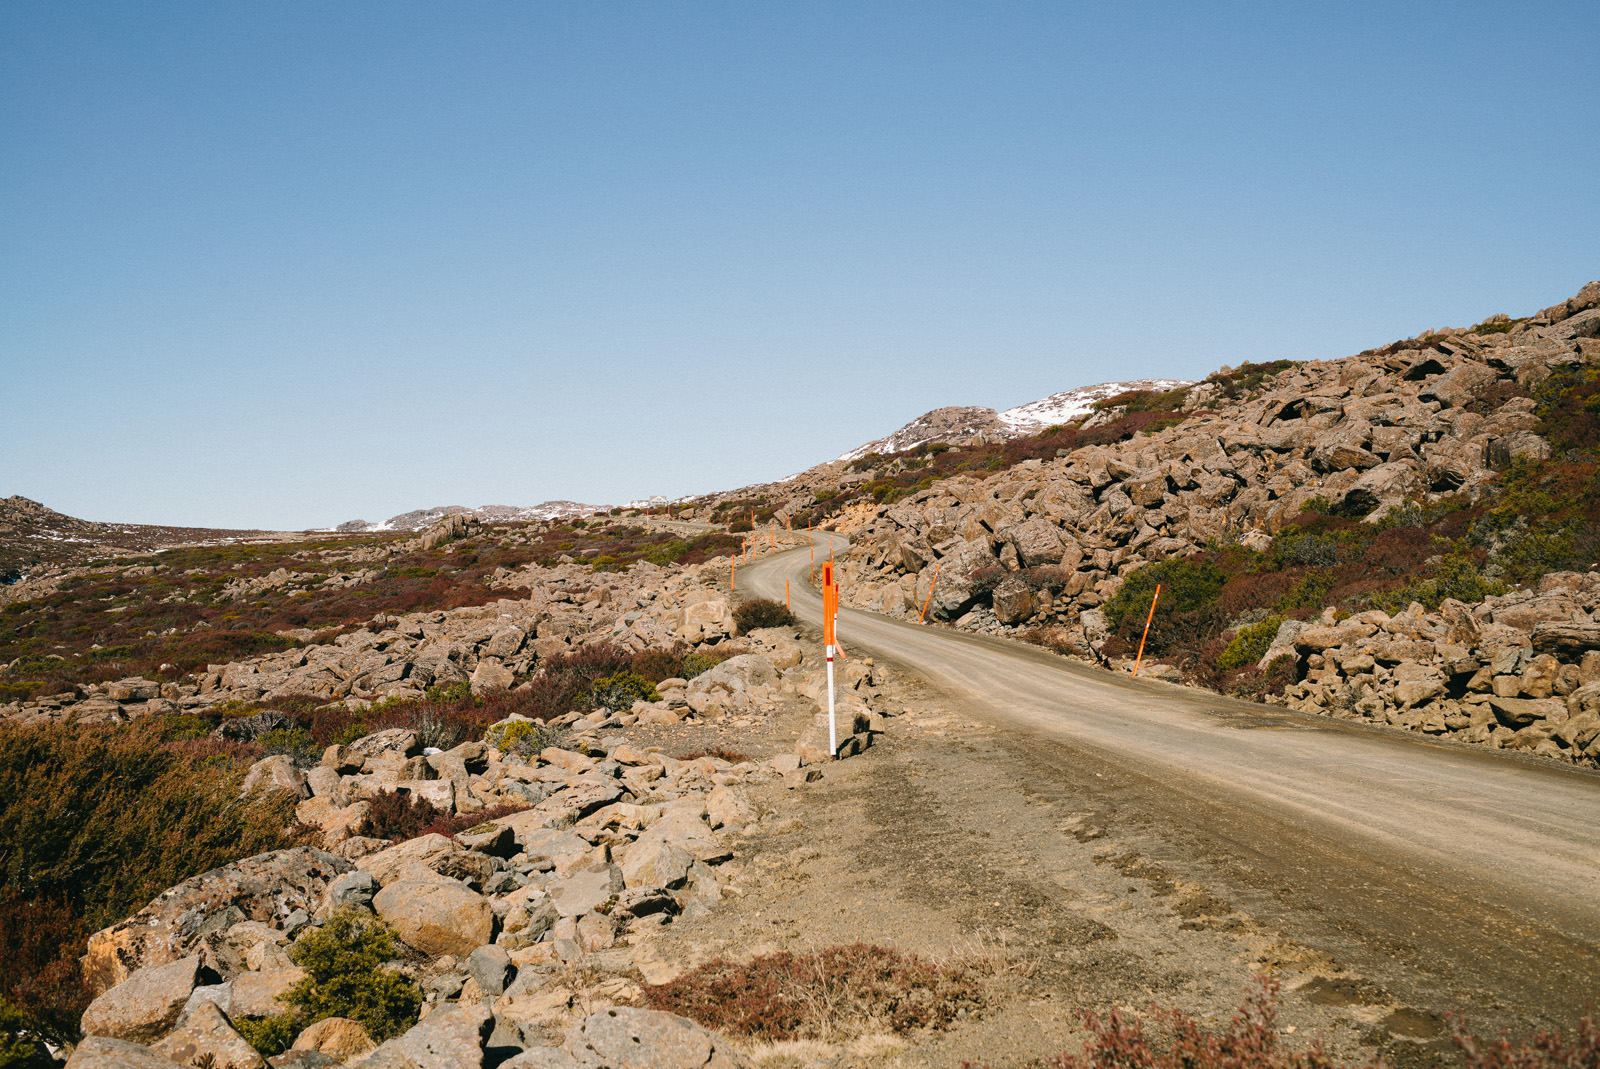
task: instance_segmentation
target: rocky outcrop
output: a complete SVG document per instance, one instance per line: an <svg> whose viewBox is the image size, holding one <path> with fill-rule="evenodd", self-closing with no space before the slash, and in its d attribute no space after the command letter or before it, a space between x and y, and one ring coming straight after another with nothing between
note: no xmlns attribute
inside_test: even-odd
<svg viewBox="0 0 1600 1069"><path fill-rule="evenodd" d="M244 954L223 935L242 922L254 922L281 929L294 914L325 916L325 895L330 882L353 868L349 861L318 849L300 847L258 855L196 876L167 891L131 917L89 937L85 975L102 992L128 980L136 971L194 956L226 978L241 969Z"/></svg>
<svg viewBox="0 0 1600 1069"><path fill-rule="evenodd" d="M280 1013L284 996L307 976L289 957L295 938L320 926L335 909L373 910L406 945L404 959L388 964L425 989L427 1011L412 1029L377 1046L358 1022L334 1017L307 1025L275 1065L321 1065L332 1059L377 1069L435 1066L475 1069L505 1061L509 1047L527 1048L504 1064L583 1066L741 1066L745 1063L722 1039L689 1020L619 1004L637 996L635 964L656 924L712 913L739 872L740 835L772 826L773 812L750 796L748 785L772 782L806 783L830 755L781 754L768 761L678 760L613 733L625 725L573 716L562 744L525 757L473 742L447 754L419 754L415 732L389 729L326 751L313 781L331 795L348 795L377 770L417 761L461 773L486 806L521 797L517 789L537 785L540 802L451 838L435 833L396 843L345 838L338 843L355 861L305 847L258 856L185 881L136 915L93 937L93 960L103 972L124 969L122 981L99 996L82 1019L87 1039L74 1064L148 1064L146 1054L260 1069L263 1064L233 1023ZM743 696L738 716L762 716L780 703L809 710L821 679L816 662L799 654L793 631L770 629L750 643L786 661L781 671L765 653L742 654L721 677ZM872 712L883 676L869 663L853 663L839 673L839 698L847 729L869 735L887 724L883 713ZM559 986L569 963L608 977L578 1012ZM568 1034L560 1046L544 1046L554 1021ZM733 709L707 707L706 715L733 717ZM659 969L659 961L642 957L640 968Z"/></svg>

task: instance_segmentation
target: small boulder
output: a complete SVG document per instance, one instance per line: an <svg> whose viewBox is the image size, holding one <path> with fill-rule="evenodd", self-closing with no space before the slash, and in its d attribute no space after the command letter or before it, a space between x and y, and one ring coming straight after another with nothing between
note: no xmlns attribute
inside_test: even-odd
<svg viewBox="0 0 1600 1069"><path fill-rule="evenodd" d="M686 881L689 869L695 860L689 853L677 845L660 840L648 841L642 838L629 849L620 867L625 888L650 887L668 888L680 886Z"/></svg>
<svg viewBox="0 0 1600 1069"><path fill-rule="evenodd" d="M511 968L509 953L501 946L489 945L479 947L468 956L466 964L467 973L477 983L479 988L486 996L497 997L503 993Z"/></svg>
<svg viewBox="0 0 1600 1069"><path fill-rule="evenodd" d="M375 910L396 932L407 945L435 956L447 954L464 957L480 946L490 943L493 937L494 916L488 900L458 883L427 883L402 880L389 884L372 900Z"/></svg>
<svg viewBox="0 0 1600 1069"><path fill-rule="evenodd" d="M85 1034L139 1042L150 1042L166 1034L176 1023L193 989L197 986L202 960L201 955L194 955L180 960L138 969L125 980L96 998L84 1012L80 1025Z"/></svg>
<svg viewBox="0 0 1600 1069"><path fill-rule="evenodd" d="M433 833L409 839L358 859L356 867L372 876L381 884L386 885L407 875L409 870L420 868L436 872L465 851L457 842L441 834Z"/></svg>
<svg viewBox="0 0 1600 1069"><path fill-rule="evenodd" d="M256 761L247 772L241 788L241 796L247 796L258 791L284 790L300 798L308 798L311 794L305 774L295 767L291 758L285 755L276 755Z"/></svg>
<svg viewBox="0 0 1600 1069"><path fill-rule="evenodd" d="M279 998L304 979L306 974L301 968L292 967L241 973L228 985L230 990L229 1001L221 1006L231 1017L262 1017L275 1015L284 1011L285 1005Z"/></svg>
<svg viewBox="0 0 1600 1069"><path fill-rule="evenodd" d="M369 908L380 886L376 878L368 871L359 870L342 875L328 887L328 902L330 911L345 907Z"/></svg>
<svg viewBox="0 0 1600 1069"><path fill-rule="evenodd" d="M603 865L577 872L551 884L547 888L551 902L561 917L577 917L593 911L624 889L625 883L620 869L615 865Z"/></svg>
<svg viewBox="0 0 1600 1069"><path fill-rule="evenodd" d="M481 1003L468 1003L435 1010L401 1036L387 1042L362 1064L374 1063L385 1066L396 1063L383 1058L386 1050L391 1050L417 1069L483 1069L486 1043L494 1028L495 1020L490 1010Z"/></svg>
<svg viewBox="0 0 1600 1069"><path fill-rule="evenodd" d="M292 1049L299 1051L314 1051L329 1055L341 1062L370 1053L375 1049L375 1044L361 1023L352 1019L340 1017L328 1017L305 1028L294 1041Z"/></svg>
<svg viewBox="0 0 1600 1069"><path fill-rule="evenodd" d="M154 1044L154 1049L166 1055L179 1065L192 1065L209 1055L214 1066L231 1066L235 1069L265 1069L266 1064L259 1054L234 1028L229 1018L212 1001L205 1001L190 1017L184 1025ZM280 1006L274 1012L282 1011Z"/></svg>

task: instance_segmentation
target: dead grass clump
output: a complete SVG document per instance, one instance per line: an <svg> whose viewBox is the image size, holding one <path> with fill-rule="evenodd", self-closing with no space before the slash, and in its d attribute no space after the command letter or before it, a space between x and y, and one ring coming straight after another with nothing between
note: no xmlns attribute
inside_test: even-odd
<svg viewBox="0 0 1600 1069"><path fill-rule="evenodd" d="M708 758L725 761L736 765L754 760L750 755L719 746L708 749L698 749L675 758L681 761L689 761L704 758Z"/></svg>
<svg viewBox="0 0 1600 1069"><path fill-rule="evenodd" d="M1377 1055L1362 1063L1343 1062L1327 1052L1318 1038L1301 1050L1284 1047L1277 1023L1278 983L1261 976L1223 1030L1212 1031L1179 1009L1153 1007L1147 1017L1114 1009L1106 1018L1087 1012L1082 1019L1089 1034L1080 1053L1064 1052L1044 1060L1052 1069L1384 1069L1386 1063ZM1600 1032L1589 1015L1582 1018L1570 1040L1555 1032L1541 1031L1514 1045L1504 1034L1489 1043L1473 1035L1462 1018L1451 1015L1452 1040L1461 1053L1464 1069L1592 1069L1600 1064Z"/></svg>
<svg viewBox="0 0 1600 1069"><path fill-rule="evenodd" d="M718 958L669 983L644 989L650 1007L687 1016L716 1031L771 1042L885 1030L900 1034L926 1028L939 1030L983 1009L988 999L987 970L978 964L942 964L879 946L857 944L801 954L785 952L758 957L742 965Z"/></svg>

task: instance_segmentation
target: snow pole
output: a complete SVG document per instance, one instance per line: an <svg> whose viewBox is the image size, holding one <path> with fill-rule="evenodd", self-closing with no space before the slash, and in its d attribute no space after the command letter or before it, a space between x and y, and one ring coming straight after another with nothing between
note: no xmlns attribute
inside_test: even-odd
<svg viewBox="0 0 1600 1069"><path fill-rule="evenodd" d="M837 739L834 682L835 621L837 611L837 587L833 580L833 564L829 562L823 565L823 619L828 699L829 739L829 756L837 756Z"/></svg>
<svg viewBox="0 0 1600 1069"><path fill-rule="evenodd" d="M1136 662L1132 674L1136 678L1142 662L1142 654L1151 624L1153 620L1153 612L1159 597L1160 585L1159 582L1155 589L1136 658Z"/></svg>
<svg viewBox="0 0 1600 1069"><path fill-rule="evenodd" d="M936 566L935 571L930 581L930 589L927 598L919 616L918 625L923 624L927 612L930 606L940 568L942 568L942 564Z"/></svg>

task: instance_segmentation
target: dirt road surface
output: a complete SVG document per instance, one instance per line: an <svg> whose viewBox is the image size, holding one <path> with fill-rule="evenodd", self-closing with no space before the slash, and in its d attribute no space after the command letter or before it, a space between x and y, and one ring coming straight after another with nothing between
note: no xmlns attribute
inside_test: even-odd
<svg viewBox="0 0 1600 1069"><path fill-rule="evenodd" d="M1188 914L1223 930L1243 916L1254 930L1293 945L1333 978L1312 1000L1334 1005L1381 1003L1407 1007L1383 1022L1392 1034L1436 1037L1442 1012L1463 1010L1478 1024L1522 1030L1535 1025L1570 1027L1587 1005L1600 1003L1600 775L1544 761L1225 699L1202 691L1118 676L1025 645L846 610L839 622L839 638L853 657L870 656L927 684L932 694L978 728L928 759L952 772L963 756L991 764L994 794L964 797L975 827L983 827L985 806L1004 809L1017 795L1073 813L1065 827L1082 842L1115 827L1124 852L1112 860L1121 873L1166 894L1204 894ZM782 599L787 578L796 613L812 625L820 621L821 599L807 583L807 553L800 551L767 558L740 571L740 590ZM1037 846L968 835L971 867L1004 872ZM938 784L921 778L898 784L892 798L936 794L899 814L907 823L936 808ZM924 776L903 762L882 766L882 774Z"/></svg>

